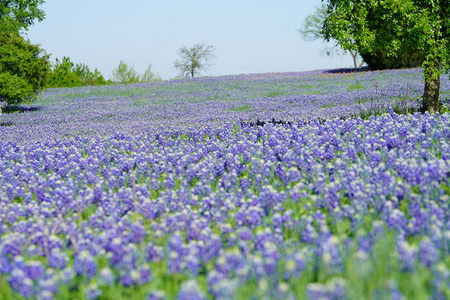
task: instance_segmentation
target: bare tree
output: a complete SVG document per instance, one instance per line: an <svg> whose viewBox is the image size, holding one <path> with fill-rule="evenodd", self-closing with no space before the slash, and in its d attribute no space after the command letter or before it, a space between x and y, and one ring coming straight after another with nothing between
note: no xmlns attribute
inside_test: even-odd
<svg viewBox="0 0 450 300"><path fill-rule="evenodd" d="M215 48L211 45L207 45L203 44L196 44L190 48L186 47L183 47L178 50L178 53L180 57L180 60L175 61L174 65L176 69L178 69L181 77L188 77L192 78L196 75L202 71L206 71L212 64L211 60L215 58L214 52Z"/></svg>

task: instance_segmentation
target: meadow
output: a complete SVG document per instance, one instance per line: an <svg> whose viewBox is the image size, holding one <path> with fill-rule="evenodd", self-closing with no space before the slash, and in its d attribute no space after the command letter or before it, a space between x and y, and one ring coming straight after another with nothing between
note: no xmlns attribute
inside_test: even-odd
<svg viewBox="0 0 450 300"><path fill-rule="evenodd" d="M423 91L422 69L399 70L351 72L347 70L322 70L294 73L251 74L176 80L147 84L47 89L39 101L27 106L3 108L0 130L0 299L359 299L450 299L450 122L450 79L442 75L441 89L442 113L434 115L417 113Z"/></svg>

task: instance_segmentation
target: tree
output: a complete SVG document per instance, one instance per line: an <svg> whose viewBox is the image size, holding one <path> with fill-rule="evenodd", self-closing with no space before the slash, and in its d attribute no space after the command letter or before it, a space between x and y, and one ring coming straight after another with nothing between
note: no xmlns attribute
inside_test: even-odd
<svg viewBox="0 0 450 300"><path fill-rule="evenodd" d="M0 21L4 26L8 26L9 30L13 30L17 31L22 30L27 30L29 26L34 24L35 20L42 21L45 17L45 12L37 7L46 1L42 0L2 0L0 3Z"/></svg>
<svg viewBox="0 0 450 300"><path fill-rule="evenodd" d="M422 103L422 110L435 114L439 108L440 75L444 72L448 72L450 64L450 8L450 0L387 0L383 1L375 0L327 0L329 17L326 21L323 28L327 40L337 39L344 49L352 48L356 44L361 53L365 52L373 54L382 49L386 56L394 59L402 54L402 49L410 49L423 51L424 59L422 64L424 75L425 86ZM352 44L345 43L348 37L352 37L356 43Z"/></svg>
<svg viewBox="0 0 450 300"><path fill-rule="evenodd" d="M178 52L180 60L175 61L174 65L176 69L178 69L181 77L192 78L196 75L202 71L205 71L212 65L211 60L215 58L214 52L215 48L211 45L207 45L203 44L195 44L192 48L184 47L180 48Z"/></svg>
<svg viewBox="0 0 450 300"><path fill-rule="evenodd" d="M325 22L329 15L326 4L322 4L316 8L316 11L312 14L306 17L303 22L302 26L298 31L304 41L312 41L320 39L325 39L322 29ZM352 56L355 69L364 65L364 60L361 60L361 62L358 62L358 50L355 44L355 47L348 48L343 52L348 52ZM331 48L325 48L324 53L330 55L335 52L335 47ZM336 41L339 48L341 48L338 41Z"/></svg>
<svg viewBox="0 0 450 300"><path fill-rule="evenodd" d="M93 73L88 66L84 64L80 63L72 67L72 71L81 81L83 86L87 86L104 85L107 83L102 74L96 69L95 68Z"/></svg>
<svg viewBox="0 0 450 300"><path fill-rule="evenodd" d="M61 61L57 59L50 76L46 87L72 87L81 86L82 84L81 78L71 69L74 67L74 63L70 59L69 57L64 57Z"/></svg>
<svg viewBox="0 0 450 300"><path fill-rule="evenodd" d="M135 83L140 81L140 75L135 71L134 66L128 66L125 62L121 61L120 61L119 65L115 68L114 68L112 73L113 81L121 83Z"/></svg>
<svg viewBox="0 0 450 300"><path fill-rule="evenodd" d="M149 63L148 67L144 73L141 77L140 82L146 83L153 82L157 82L162 80L162 78L156 73L152 70L152 65L150 64Z"/></svg>
<svg viewBox="0 0 450 300"><path fill-rule="evenodd" d="M64 57L60 62L57 58L50 75L46 86L47 88L62 87L71 87L84 86L103 85L107 83L102 74L96 69L92 72L87 65L80 63L75 65L70 59L69 57Z"/></svg>
<svg viewBox="0 0 450 300"><path fill-rule="evenodd" d="M38 95L43 88L50 68L49 57L38 45L31 44L30 41L20 36L19 32L34 24L35 20L41 21L45 18L45 13L37 7L45 1L41 0L2 0L0 3L0 100L5 101L9 104L18 104L24 101L30 101L37 98Z"/></svg>
<svg viewBox="0 0 450 300"><path fill-rule="evenodd" d="M5 101L11 105L16 105L24 101L30 101L36 99L39 94L45 86L46 81L50 68L49 56L37 45L30 44L30 41L21 37L17 31L12 31L3 27L3 21L0 25L0 100Z"/></svg>

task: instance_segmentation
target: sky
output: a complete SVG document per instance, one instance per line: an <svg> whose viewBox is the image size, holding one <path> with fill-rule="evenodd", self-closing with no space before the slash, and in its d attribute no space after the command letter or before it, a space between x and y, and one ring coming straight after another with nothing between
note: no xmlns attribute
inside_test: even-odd
<svg viewBox="0 0 450 300"><path fill-rule="evenodd" d="M182 47L202 43L214 46L215 50L214 64L202 75L209 76L273 72L291 72L324 69L352 67L351 56L326 56L319 53L323 48L330 46L321 41L306 42L301 39L297 30L301 27L303 20L321 4L321 0L167 0L160 1L147 0L47 0L40 8L46 12L46 19L32 26L27 34L32 43L39 44L51 55L51 61L67 56L75 63L85 63L92 71L96 68L108 79L121 60L142 74L151 63L153 70L164 79L174 78L178 73L173 64L178 58L178 50Z"/></svg>

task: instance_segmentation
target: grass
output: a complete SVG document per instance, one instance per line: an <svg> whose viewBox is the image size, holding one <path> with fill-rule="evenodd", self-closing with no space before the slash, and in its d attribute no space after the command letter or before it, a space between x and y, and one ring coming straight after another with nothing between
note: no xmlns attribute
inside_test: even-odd
<svg viewBox="0 0 450 300"><path fill-rule="evenodd" d="M244 111L248 110L252 108L253 107L247 104L239 107L234 107L236 108L229 109L229 111Z"/></svg>
<svg viewBox="0 0 450 300"><path fill-rule="evenodd" d="M350 85L349 85L348 89L350 90L354 90L365 89L364 85L357 81L356 82Z"/></svg>
<svg viewBox="0 0 450 300"><path fill-rule="evenodd" d="M285 92L284 92L278 89L273 89L275 90L272 90L262 95L263 97L274 98L280 97L285 95L289 93Z"/></svg>

